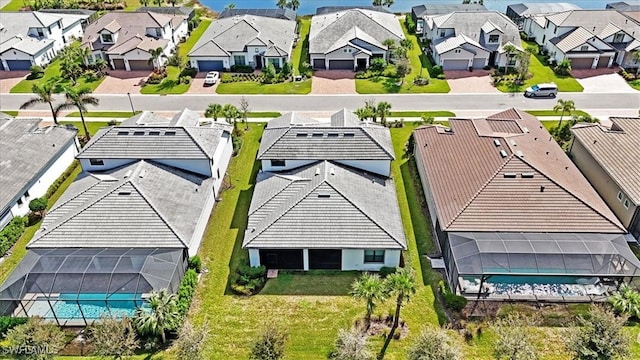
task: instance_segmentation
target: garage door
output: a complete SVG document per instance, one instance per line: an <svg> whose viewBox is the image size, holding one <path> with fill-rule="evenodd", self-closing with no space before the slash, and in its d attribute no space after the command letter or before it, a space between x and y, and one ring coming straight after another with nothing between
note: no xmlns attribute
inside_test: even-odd
<svg viewBox="0 0 640 360"><path fill-rule="evenodd" d="M593 58L570 58L571 64L571 68L574 69L590 69L592 65L593 61Z"/></svg>
<svg viewBox="0 0 640 360"><path fill-rule="evenodd" d="M607 57L601 56L598 61L597 68L603 68L608 66L610 59L610 57Z"/></svg>
<svg viewBox="0 0 640 360"><path fill-rule="evenodd" d="M124 60L122 59L115 59L112 61L114 66L114 70L126 70Z"/></svg>
<svg viewBox="0 0 640 360"><path fill-rule="evenodd" d="M198 63L198 67L199 71L203 72L214 71L221 71L224 69L224 65L223 61L220 60L216 61L210 61L200 60L196 63Z"/></svg>
<svg viewBox="0 0 640 360"><path fill-rule="evenodd" d="M444 69L442 70L467 70L468 68L468 60L464 59L462 60L444 60L442 68Z"/></svg>
<svg viewBox="0 0 640 360"><path fill-rule="evenodd" d="M473 68L476 69L482 69L487 63L487 59L485 58L474 58L473 63Z"/></svg>
<svg viewBox="0 0 640 360"><path fill-rule="evenodd" d="M309 269L329 269L340 270L342 267L342 250L313 249L309 249Z"/></svg>
<svg viewBox="0 0 640 360"><path fill-rule="evenodd" d="M9 70L15 71L18 70L29 70L31 66L31 61L27 60L6 60Z"/></svg>
<svg viewBox="0 0 640 360"><path fill-rule="evenodd" d="M354 61L352 60L329 60L329 69L332 70L339 70L337 69L346 70L353 70L354 68Z"/></svg>
<svg viewBox="0 0 640 360"><path fill-rule="evenodd" d="M325 60L323 59L314 59L313 62L313 68L315 69L319 69L323 70L326 69L325 64Z"/></svg>
<svg viewBox="0 0 640 360"><path fill-rule="evenodd" d="M290 269L303 270L303 250L271 250L267 249L265 250L260 250L260 263L270 269Z"/></svg>
<svg viewBox="0 0 640 360"><path fill-rule="evenodd" d="M153 64L148 64L150 63L146 60L129 60L129 66L131 71L152 71L155 69L154 68Z"/></svg>

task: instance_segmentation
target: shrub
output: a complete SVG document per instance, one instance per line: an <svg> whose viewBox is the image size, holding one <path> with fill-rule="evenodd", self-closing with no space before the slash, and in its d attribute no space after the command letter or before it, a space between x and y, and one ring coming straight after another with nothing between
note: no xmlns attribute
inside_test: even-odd
<svg viewBox="0 0 640 360"><path fill-rule="evenodd" d="M467 299L465 297L456 295L455 293L451 292L448 286L445 281L441 280L438 285L446 307L452 310L457 312L461 311L465 307L467 303Z"/></svg>
<svg viewBox="0 0 640 360"><path fill-rule="evenodd" d="M28 77L29 80L39 79L43 77L44 75L44 70L41 66L35 65L30 67L30 73Z"/></svg>
<svg viewBox="0 0 640 360"><path fill-rule="evenodd" d="M240 152L243 142L242 138L237 136L234 136L232 140L233 152L233 156L235 156Z"/></svg>
<svg viewBox="0 0 640 360"><path fill-rule="evenodd" d="M230 69L231 72L244 73L253 73L254 69L251 66L247 65L232 65Z"/></svg>
<svg viewBox="0 0 640 360"><path fill-rule="evenodd" d="M431 72L430 72L432 76L437 76L441 74L443 74L443 70L441 66L439 65L434 65L431 70Z"/></svg>
<svg viewBox="0 0 640 360"><path fill-rule="evenodd" d="M462 358L458 348L449 337L446 332L447 331L437 328L424 328L418 338L416 338L407 353L407 359L412 360L458 360Z"/></svg>
<svg viewBox="0 0 640 360"><path fill-rule="evenodd" d="M483 70L489 70L492 68L488 65L487 65L483 67Z"/></svg>
<svg viewBox="0 0 640 360"><path fill-rule="evenodd" d="M436 76L437 78L438 79L443 80L447 79L446 78L445 74L440 74Z"/></svg>
<svg viewBox="0 0 640 360"><path fill-rule="evenodd" d="M15 243L22 235L28 222L28 217L14 217L5 228L0 231L0 256L4 256L6 253Z"/></svg>
<svg viewBox="0 0 640 360"><path fill-rule="evenodd" d="M370 63L369 70L376 72L380 72L384 70L385 69L387 65L386 61L382 58L373 58Z"/></svg>
<svg viewBox="0 0 640 360"><path fill-rule="evenodd" d="M287 335L272 324L269 324L260 334L258 338L253 343L250 353L249 360L278 360L284 358L284 352Z"/></svg>
<svg viewBox="0 0 640 360"><path fill-rule="evenodd" d="M178 292L177 308L179 313L182 317L186 316L192 301L195 291L197 287L198 279L198 275L194 269L188 269L185 274L180 284Z"/></svg>
<svg viewBox="0 0 640 360"><path fill-rule="evenodd" d="M37 198L30 201L29 205L29 209L33 212L40 212L40 213L46 210L47 206L47 199L43 197L41 198Z"/></svg>
<svg viewBox="0 0 640 360"><path fill-rule="evenodd" d="M251 295L257 293L264 285L266 278L266 266L252 267L245 264L240 264L237 269L231 289L237 294L244 295Z"/></svg>
<svg viewBox="0 0 640 360"><path fill-rule="evenodd" d="M152 73L147 79L146 83L149 84L160 84L162 81L166 76L165 74L159 73Z"/></svg>
<svg viewBox="0 0 640 360"><path fill-rule="evenodd" d="M424 86L429 84L429 78L423 77L416 77L413 82L415 85Z"/></svg>
<svg viewBox="0 0 640 360"><path fill-rule="evenodd" d="M74 162L66 169L64 173L59 176L48 188L44 197L47 198L51 198L55 192L56 192L62 183L71 175L78 165L79 164L78 160L74 160Z"/></svg>
<svg viewBox="0 0 640 360"><path fill-rule="evenodd" d="M193 78L197 75L197 71L198 72L196 68L189 67L185 67L180 74L180 76L188 76L192 78Z"/></svg>
<svg viewBox="0 0 640 360"><path fill-rule="evenodd" d="M8 330L9 330L19 325L23 324L27 322L28 318L24 317L23 317L0 316L0 339L4 338L4 337Z"/></svg>
<svg viewBox="0 0 640 360"><path fill-rule="evenodd" d="M7 332L6 337L6 341L17 351L13 354L18 358L36 359L43 360L51 359L65 346L66 342L65 334L58 326L51 322L45 322L44 318L36 317L31 317L23 324L14 327Z"/></svg>
<svg viewBox="0 0 640 360"><path fill-rule="evenodd" d="M394 273L398 270L397 269L396 267L389 267L383 266L385 267L381 267L378 274L381 276L379 277L385 278L389 275Z"/></svg>
<svg viewBox="0 0 640 360"><path fill-rule="evenodd" d="M413 16L405 16L405 25L409 33L414 34L415 34L416 30L416 25L412 17Z"/></svg>
<svg viewBox="0 0 640 360"><path fill-rule="evenodd" d="M180 82L183 84L190 84L192 79L190 76L183 76L181 77L180 78Z"/></svg>
<svg viewBox="0 0 640 360"><path fill-rule="evenodd" d="M188 268L191 269L195 270L198 273L200 273L202 269L202 265L201 258L197 255L192 256L194 257L189 258L188 263Z"/></svg>

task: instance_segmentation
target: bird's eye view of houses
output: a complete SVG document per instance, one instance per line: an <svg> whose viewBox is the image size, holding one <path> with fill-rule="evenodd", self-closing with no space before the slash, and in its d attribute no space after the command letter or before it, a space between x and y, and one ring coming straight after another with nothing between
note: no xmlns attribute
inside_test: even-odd
<svg viewBox="0 0 640 360"><path fill-rule="evenodd" d="M0 0L0 359L64 360L99 359L163 360L246 359L257 360L640 360L640 3L636 0L533 0L525 2L494 0L226 0L120 0L108 1Z"/></svg>

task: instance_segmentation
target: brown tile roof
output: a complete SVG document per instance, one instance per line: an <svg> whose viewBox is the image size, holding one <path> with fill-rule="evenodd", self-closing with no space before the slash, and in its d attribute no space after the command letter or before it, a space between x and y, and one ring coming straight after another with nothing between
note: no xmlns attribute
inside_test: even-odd
<svg viewBox="0 0 640 360"><path fill-rule="evenodd" d="M613 125L610 130L598 124L579 124L573 127L572 131L575 137L591 155L631 199L636 204L640 204L640 118L611 118Z"/></svg>
<svg viewBox="0 0 640 360"><path fill-rule="evenodd" d="M421 127L415 131L416 149L422 162L417 164L423 168L435 201L437 216L444 231L512 231L535 232L598 232L621 233L625 230L616 217L535 117L516 109L512 109L490 116L486 119L450 119L451 131L444 131L442 126Z"/></svg>

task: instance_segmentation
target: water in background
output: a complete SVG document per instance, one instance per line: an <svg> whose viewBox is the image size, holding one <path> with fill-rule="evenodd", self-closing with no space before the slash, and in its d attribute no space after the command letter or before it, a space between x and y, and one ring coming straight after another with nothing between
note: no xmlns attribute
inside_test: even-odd
<svg viewBox="0 0 640 360"><path fill-rule="evenodd" d="M607 3L615 2L619 0L559 0L555 1L547 0L485 0L484 4L488 9L505 12L508 5L522 2L526 3L539 2L568 2L573 3L584 9L604 9ZM237 8L276 8L277 0L199 0L202 4L216 11L222 11L228 3L234 3ZM372 0L300 0L300 7L298 10L298 15L314 14L317 7L325 6L364 5L371 5ZM409 12L413 6L429 3L432 4L449 4L462 3L462 0L396 0L390 9L394 12ZM629 1L634 2L635 0Z"/></svg>

